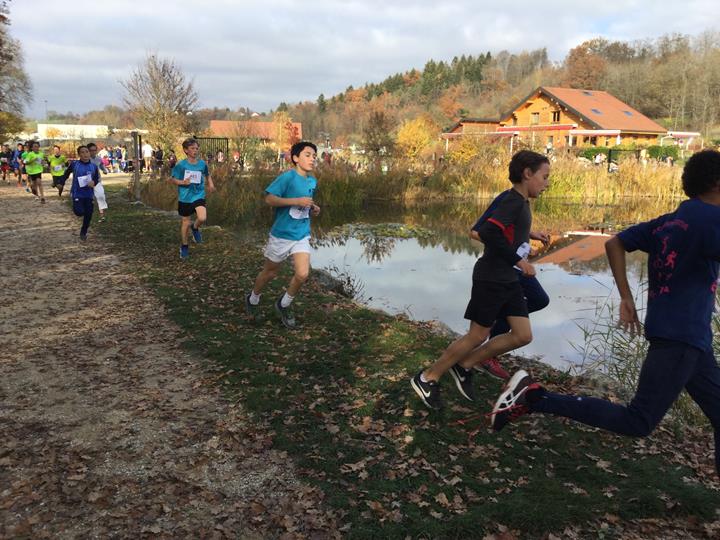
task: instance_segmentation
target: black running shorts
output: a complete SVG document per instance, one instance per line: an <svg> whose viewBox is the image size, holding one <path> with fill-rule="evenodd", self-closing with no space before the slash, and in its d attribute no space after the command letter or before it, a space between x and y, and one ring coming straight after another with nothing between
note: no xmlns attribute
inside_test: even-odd
<svg viewBox="0 0 720 540"><path fill-rule="evenodd" d="M192 215L197 207L205 207L206 203L205 199L200 199L190 203L178 202L178 212L180 216L184 217L188 217Z"/></svg>
<svg viewBox="0 0 720 540"><path fill-rule="evenodd" d="M28 179L32 181L40 180L42 176L42 173L37 173L35 174L28 174Z"/></svg>
<svg viewBox="0 0 720 540"><path fill-rule="evenodd" d="M464 318L472 321L486 328L492 327L496 320L512 316L528 318L528 312L527 305L522 287L518 281L506 283L501 283L485 281L473 281L471 297L465 312Z"/></svg>

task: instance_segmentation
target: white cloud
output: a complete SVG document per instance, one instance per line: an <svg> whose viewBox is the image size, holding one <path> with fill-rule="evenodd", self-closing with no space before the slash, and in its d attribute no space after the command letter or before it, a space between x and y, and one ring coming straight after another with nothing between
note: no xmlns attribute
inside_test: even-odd
<svg viewBox="0 0 720 540"><path fill-rule="evenodd" d="M428 59L450 59L456 55L547 47L552 60L561 60L569 48L599 34L611 39L634 40L674 32L694 34L712 25L715 2L710 0L688 0L682 3L626 1L622 6L569 0L548 0L541 4L525 0L500 4L465 0L447 0L443 3L405 0L318 0L306 3L283 0L254 1L212 0L201 2L187 0L144 2L117 0L106 5L88 0L77 0L71 5L51 0L11 3L11 33L22 41L26 56L26 67L34 83L35 103L29 113L42 117L44 99L52 110L80 112L118 102L122 93L118 81L142 61L148 50L174 59L194 81L204 106L246 106L263 111L276 106L280 101L295 102L337 93L349 85L358 86L414 67L421 68Z"/></svg>

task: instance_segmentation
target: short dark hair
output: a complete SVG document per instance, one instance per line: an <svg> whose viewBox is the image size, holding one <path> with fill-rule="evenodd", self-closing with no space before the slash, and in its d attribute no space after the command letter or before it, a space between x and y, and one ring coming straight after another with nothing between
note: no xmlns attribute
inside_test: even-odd
<svg viewBox="0 0 720 540"><path fill-rule="evenodd" d="M550 164L549 159L544 155L528 150L522 150L513 155L509 164L509 178L512 183L518 183L522 181L524 171L527 167L534 173L540 168L542 164Z"/></svg>
<svg viewBox="0 0 720 540"><path fill-rule="evenodd" d="M720 152L713 150L704 150L694 154L686 163L682 175L682 184L683 190L688 197L696 197L708 192L720 183Z"/></svg>
<svg viewBox="0 0 720 540"><path fill-rule="evenodd" d="M88 149L89 151L88 145L81 145L76 148L76 153L79 157L80 150L83 149Z"/></svg>
<svg viewBox="0 0 720 540"><path fill-rule="evenodd" d="M309 147L313 149L317 154L317 146L311 142L307 141L300 141L300 142L293 144L290 151L291 162L295 163L292 158L299 156L304 148Z"/></svg>
<svg viewBox="0 0 720 540"><path fill-rule="evenodd" d="M94 147L97 148L97 144L94 142L89 142L84 146L87 147L89 151L92 148L90 147Z"/></svg>
<svg viewBox="0 0 720 540"><path fill-rule="evenodd" d="M183 150L187 150L191 145L198 145L199 147L199 142L194 138L188 138L182 142L182 146Z"/></svg>
<svg viewBox="0 0 720 540"><path fill-rule="evenodd" d="M39 146L39 142L34 140L29 142L29 146L32 148L35 144L38 144Z"/></svg>
<svg viewBox="0 0 720 540"><path fill-rule="evenodd" d="M58 148L56 149L61 149L59 145L55 145L54 144L53 149Z"/></svg>

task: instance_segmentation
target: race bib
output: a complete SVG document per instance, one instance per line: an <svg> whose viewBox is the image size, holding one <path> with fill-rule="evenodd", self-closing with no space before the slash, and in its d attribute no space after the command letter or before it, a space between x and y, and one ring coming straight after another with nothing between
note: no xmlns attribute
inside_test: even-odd
<svg viewBox="0 0 720 540"><path fill-rule="evenodd" d="M43 164L43 159L41 158L37 158L36 160L36 164L41 165Z"/></svg>
<svg viewBox="0 0 720 540"><path fill-rule="evenodd" d="M56 165L51 169L54 171L60 171L62 170L62 166L60 165Z"/></svg>
<svg viewBox="0 0 720 540"><path fill-rule="evenodd" d="M91 183L92 179L91 175L86 175L84 176L79 176L78 179L78 183L79 187L87 187L90 181Z"/></svg>
<svg viewBox="0 0 720 540"><path fill-rule="evenodd" d="M525 242L519 246L516 252L517 255L524 259L527 259L531 252L531 247L529 243Z"/></svg>
<svg viewBox="0 0 720 540"><path fill-rule="evenodd" d="M0 158L0 162L5 163L7 163L8 159L7 161L7 158L3 157L4 158Z"/></svg>
<svg viewBox="0 0 720 540"><path fill-rule="evenodd" d="M305 219L309 218L310 207L291 206L289 211L289 215L294 219Z"/></svg>
<svg viewBox="0 0 720 540"><path fill-rule="evenodd" d="M201 184L202 180L202 173L199 171L195 171L185 170L184 175L184 181L189 179L191 184Z"/></svg>
<svg viewBox="0 0 720 540"><path fill-rule="evenodd" d="M528 256L529 256L531 251L531 247L529 243L525 242L526 243L521 244L516 251L516 254L522 258L523 260L527 260ZM515 269L520 271L521 270L518 266L514 266Z"/></svg>

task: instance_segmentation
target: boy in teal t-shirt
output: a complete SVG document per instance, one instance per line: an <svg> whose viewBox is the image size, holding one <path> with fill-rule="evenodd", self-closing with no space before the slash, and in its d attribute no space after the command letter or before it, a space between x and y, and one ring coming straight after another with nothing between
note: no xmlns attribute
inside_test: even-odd
<svg viewBox="0 0 720 540"><path fill-rule="evenodd" d="M314 168L317 152L316 146L309 142L299 142L292 146L290 153L294 168L278 176L266 189L265 202L274 208L275 217L264 253L265 261L263 268L256 279L252 291L246 295L245 302L246 310L251 317L255 317L262 289L276 276L280 266L285 259L292 256L294 267L294 275L289 284L286 293L277 299L274 306L284 325L289 328L295 327L295 319L290 307L292 302L309 275L310 263L310 215L318 216L321 208L312 201L318 181L310 174Z"/></svg>
<svg viewBox="0 0 720 540"><path fill-rule="evenodd" d="M178 186L178 213L182 217L181 228L181 239L180 256L183 260L189 258L189 247L188 242L189 232L192 232L192 236L195 243L202 243L202 236L199 228L207 220L207 214L205 198L205 187L207 182L207 191L211 192L215 190L206 162L198 158L199 144L197 140L191 138L184 141L182 146L187 158L177 163L172 170L170 181ZM191 217L194 212L197 218L192 222Z"/></svg>

